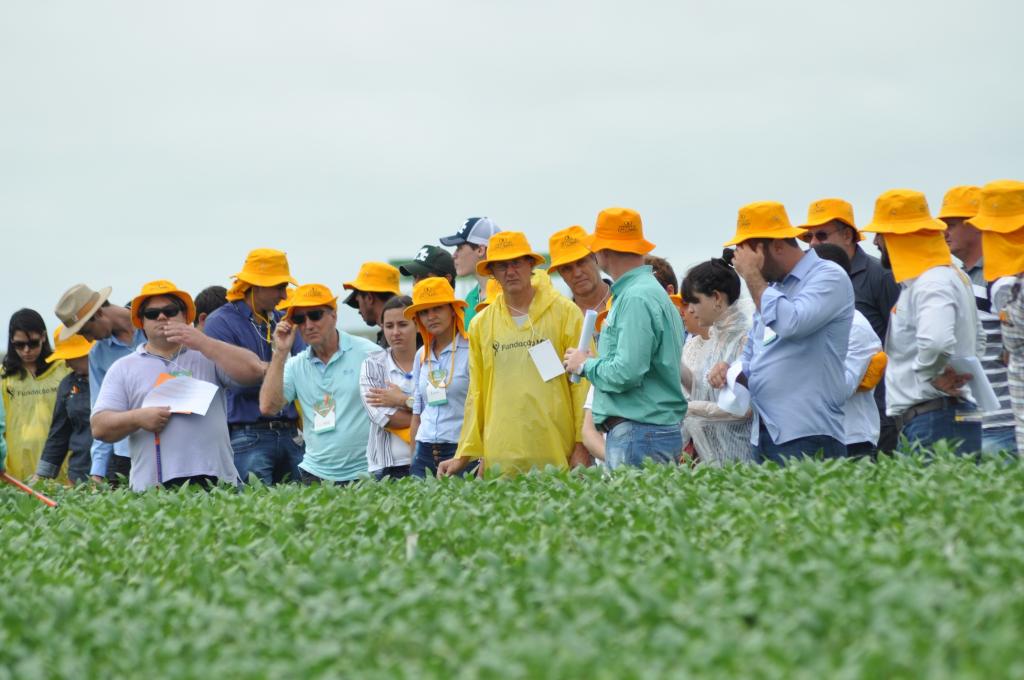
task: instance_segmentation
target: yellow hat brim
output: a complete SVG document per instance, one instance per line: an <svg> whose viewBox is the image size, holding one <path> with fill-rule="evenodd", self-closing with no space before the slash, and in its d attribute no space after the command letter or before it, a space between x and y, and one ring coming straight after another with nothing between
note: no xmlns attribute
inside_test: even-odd
<svg viewBox="0 0 1024 680"><path fill-rule="evenodd" d="M136 296L131 303L131 320L134 327L139 329L143 329L140 313L142 303L152 297L169 296L174 296L181 300L186 306L186 323L190 324L193 323L196 317L196 309L193 301L191 297L187 292L179 290L172 290L156 293Z"/></svg>
<svg viewBox="0 0 1024 680"><path fill-rule="evenodd" d="M491 276L490 266L493 262L506 261L517 259L521 257L529 257L533 259L536 266L544 265L545 261L544 257L534 252L520 252L518 253L510 253L503 257L483 260L477 263L476 268L478 275L483 276Z"/></svg>
<svg viewBox="0 0 1024 680"><path fill-rule="evenodd" d="M967 223L982 231L988 231L1000 233L1010 233L1020 229L1024 228L1024 214L1019 215L1001 216L976 215L967 220Z"/></svg>
<svg viewBox="0 0 1024 680"><path fill-rule="evenodd" d="M737 233L731 240L724 243L722 247L728 247L736 245L748 240L760 238L777 239L797 238L804 233L804 230L794 227L789 227L784 229L764 230L752 230L743 234Z"/></svg>
<svg viewBox="0 0 1024 680"><path fill-rule="evenodd" d="M862 231L880 234L908 234L923 231L946 231L947 225L939 219L935 218L916 218L918 219L890 222L879 223L873 222L861 228Z"/></svg>
<svg viewBox="0 0 1024 680"><path fill-rule="evenodd" d="M275 287L285 283L297 286L298 284L294 278L288 275L262 275L243 272L235 273L232 277L233 278L253 286L266 287Z"/></svg>
<svg viewBox="0 0 1024 680"><path fill-rule="evenodd" d="M465 301L456 299L445 300L425 302L408 306L403 311L405 318L411 320L415 317L417 313L423 310L446 305L451 305L459 309L464 310L468 306Z"/></svg>
<svg viewBox="0 0 1024 680"><path fill-rule="evenodd" d="M600 237L596 234L589 235L585 242L590 251L595 253L601 250L610 250L641 255L646 255L656 248L655 244L642 238L638 239L624 240L608 239Z"/></svg>
<svg viewBox="0 0 1024 680"><path fill-rule="evenodd" d="M572 253L564 254L556 259L554 257L548 267L548 271L554 271L558 268L565 265L582 260L593 253L586 247L582 247L574 250Z"/></svg>

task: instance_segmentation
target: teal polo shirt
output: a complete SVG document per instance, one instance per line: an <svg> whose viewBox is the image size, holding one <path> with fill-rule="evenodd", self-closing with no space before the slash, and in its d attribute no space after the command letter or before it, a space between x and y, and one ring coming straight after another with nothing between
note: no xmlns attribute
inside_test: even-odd
<svg viewBox="0 0 1024 680"><path fill-rule="evenodd" d="M305 453L300 467L313 475L329 481L347 481L356 479L367 472L367 446L371 424L361 398L359 380L361 365L368 355L381 351L380 347L371 341L339 331L339 350L325 363L316 357L311 347L288 359L284 367L283 392L286 401L298 400L301 406L304 426ZM334 403L335 425L330 431L315 432L314 415L325 403Z"/></svg>

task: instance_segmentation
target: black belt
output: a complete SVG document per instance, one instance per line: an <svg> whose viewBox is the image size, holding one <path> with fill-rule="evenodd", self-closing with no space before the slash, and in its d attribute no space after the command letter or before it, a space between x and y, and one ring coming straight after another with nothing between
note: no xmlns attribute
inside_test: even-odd
<svg viewBox="0 0 1024 680"><path fill-rule="evenodd" d="M292 420L262 420L252 423L235 423L229 424L229 431L250 430L270 430L275 431L292 429L296 427L296 422Z"/></svg>
<svg viewBox="0 0 1024 680"><path fill-rule="evenodd" d="M621 417L613 416L609 416L599 425L595 428L606 434L610 432L613 428L622 423L627 421L628 419Z"/></svg>
<svg viewBox="0 0 1024 680"><path fill-rule="evenodd" d="M931 412L959 406L962 402L958 399L951 397L939 397L923 402L921 402L909 408L897 417L901 428L918 416Z"/></svg>

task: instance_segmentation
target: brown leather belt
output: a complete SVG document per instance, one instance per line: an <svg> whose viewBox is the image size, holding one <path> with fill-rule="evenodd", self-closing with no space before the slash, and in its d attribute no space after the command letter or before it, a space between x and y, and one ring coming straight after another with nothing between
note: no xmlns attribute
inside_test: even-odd
<svg viewBox="0 0 1024 680"><path fill-rule="evenodd" d="M918 416L931 412L959 406L962 402L958 399L951 397L941 397L918 403L909 408L897 417L900 429Z"/></svg>
<svg viewBox="0 0 1024 680"><path fill-rule="evenodd" d="M628 419L621 417L613 416L609 416L598 426L595 428L606 434L610 432L613 428L622 423L627 421Z"/></svg>

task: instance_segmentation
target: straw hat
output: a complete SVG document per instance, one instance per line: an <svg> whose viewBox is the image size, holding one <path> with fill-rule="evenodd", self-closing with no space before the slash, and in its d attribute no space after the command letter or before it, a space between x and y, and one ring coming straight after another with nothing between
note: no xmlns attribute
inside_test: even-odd
<svg viewBox="0 0 1024 680"><path fill-rule="evenodd" d="M64 327L61 334L64 340L75 335L102 306L110 296L112 288L108 286L98 291L94 291L84 284L76 284L70 288L62 295L55 308L55 314L60 320Z"/></svg>

